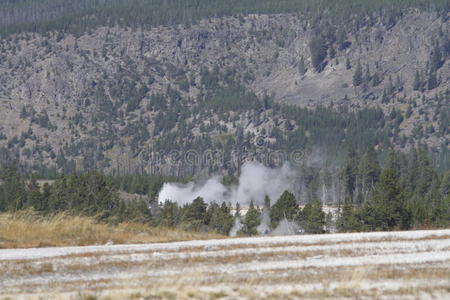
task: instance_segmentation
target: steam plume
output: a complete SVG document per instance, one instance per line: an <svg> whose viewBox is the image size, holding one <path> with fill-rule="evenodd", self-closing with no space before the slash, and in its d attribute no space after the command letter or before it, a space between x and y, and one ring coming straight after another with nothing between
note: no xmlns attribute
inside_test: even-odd
<svg viewBox="0 0 450 300"><path fill-rule="evenodd" d="M202 184L197 184L193 183L183 184L165 183L158 197L158 202L163 202L169 200L176 202L180 205L192 202L196 197L202 197L208 203L214 201L219 203L223 202L238 203L245 205L250 203L251 199L257 205L262 205L266 194L272 199L276 200L285 190L292 190L294 173L287 164L281 168L273 169L266 167L259 163L252 162L244 164L239 180L239 184L230 187L224 186L221 182L221 177L214 177Z"/></svg>

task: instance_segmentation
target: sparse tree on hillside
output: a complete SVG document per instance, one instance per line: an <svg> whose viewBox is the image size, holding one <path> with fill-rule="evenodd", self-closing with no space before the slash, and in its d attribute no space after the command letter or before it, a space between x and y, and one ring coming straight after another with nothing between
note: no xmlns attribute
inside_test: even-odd
<svg viewBox="0 0 450 300"><path fill-rule="evenodd" d="M318 72L322 71L323 67L323 62L327 56L327 46L325 41L323 37L319 35L317 35L311 39L310 45L311 59L313 67L315 68L317 72Z"/></svg>
<svg viewBox="0 0 450 300"><path fill-rule="evenodd" d="M347 56L346 61L346 69L349 70L351 69L351 65L350 60Z"/></svg>
<svg viewBox="0 0 450 300"><path fill-rule="evenodd" d="M360 86L363 82L363 77L362 68L360 63L359 60L355 71L355 72L353 76L353 84L355 87Z"/></svg>
<svg viewBox="0 0 450 300"><path fill-rule="evenodd" d="M419 91L421 87L422 84L421 83L420 75L418 70L416 70L413 83L413 90L415 91Z"/></svg>
<svg viewBox="0 0 450 300"><path fill-rule="evenodd" d="M299 70L299 74L302 76L306 73L307 69L306 68L304 57L302 56L300 60L298 70Z"/></svg>

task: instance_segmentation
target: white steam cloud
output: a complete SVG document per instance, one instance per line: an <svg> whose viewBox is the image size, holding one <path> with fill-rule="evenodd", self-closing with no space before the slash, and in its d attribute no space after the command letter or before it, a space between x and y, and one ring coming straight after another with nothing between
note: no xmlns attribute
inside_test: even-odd
<svg viewBox="0 0 450 300"><path fill-rule="evenodd" d="M294 173L287 163L281 168L271 169L259 163L251 162L243 165L238 185L229 187L226 186L221 183L221 177L214 177L202 184L197 184L193 183L183 184L165 183L157 198L160 203L168 200L176 202L180 205L192 202L196 197L202 197L208 203L215 201L219 203L224 202L248 204L252 201L257 205L262 205L264 200L265 195L268 195L273 204L284 191L293 189Z"/></svg>

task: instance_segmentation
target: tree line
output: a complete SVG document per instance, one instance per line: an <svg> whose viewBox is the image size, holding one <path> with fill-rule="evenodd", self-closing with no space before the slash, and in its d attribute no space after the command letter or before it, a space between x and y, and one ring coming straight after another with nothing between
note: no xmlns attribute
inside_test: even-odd
<svg viewBox="0 0 450 300"><path fill-rule="evenodd" d="M284 220L293 223L304 232L309 233L393 230L404 230L414 228L434 228L450 226L450 172L440 174L434 170L425 151L418 149L408 154L392 151L382 167L378 161L377 154L372 147L360 154L350 151L346 163L338 172L344 191L344 198L337 203L335 213L324 213L322 201L317 197L313 197L302 207L292 192L286 191L274 202L267 196L258 203L265 203L260 207L251 202L247 211L244 215L238 202L235 207L228 203L208 203L200 196L188 204L181 205L168 199L162 203L157 203L156 197L163 182L180 180L173 178L135 176L119 177L107 176L95 171L84 174L61 175L51 184L39 185L36 179L30 179L13 166L5 166L0 169L0 212L13 212L31 208L43 214L63 212L94 217L100 221L115 223L130 221L144 222L156 226L175 227L193 231L213 231L223 234L228 234L233 226L240 224L236 234L245 235L264 234L276 229ZM119 188L150 196L126 200L119 198ZM259 226L265 222L268 231L261 231ZM228 177L223 180L232 183L237 181Z"/></svg>
<svg viewBox="0 0 450 300"><path fill-rule="evenodd" d="M300 13L313 19L319 19L326 16L330 16L337 20L342 20L342 24L348 24L350 20L355 19L355 26L360 27L369 19L381 18L385 24L392 25L396 20L406 9L415 8L438 11L444 15L450 6L448 0L407 0L397 1L375 0L349 0L341 2L330 0L282 0L278 1L266 0L150 0L94 0L79 0L75 1L63 0L43 0L39 1L25 0L7 0L2 2L0 10L0 23L3 33L8 33L24 31L35 31L42 32L58 30L74 33L82 33L97 26L106 25L121 25L134 27L185 24L192 24L204 18L257 13Z"/></svg>

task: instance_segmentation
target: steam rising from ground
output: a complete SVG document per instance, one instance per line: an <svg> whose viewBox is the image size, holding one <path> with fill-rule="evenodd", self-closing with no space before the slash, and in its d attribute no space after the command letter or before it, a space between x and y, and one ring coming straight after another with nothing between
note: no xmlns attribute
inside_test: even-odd
<svg viewBox="0 0 450 300"><path fill-rule="evenodd" d="M288 219L284 219L282 220L281 220L276 229L271 232L270 231L270 235L277 236L290 235L294 235L299 234L301 229L299 225L296 222L287 220Z"/></svg>
<svg viewBox="0 0 450 300"><path fill-rule="evenodd" d="M227 187L221 183L221 177L214 177L201 184L192 183L184 184L165 183L158 197L158 202L163 202L169 200L176 202L180 205L192 202L196 197L203 197L205 201L209 203L213 201L220 203L227 202L234 204L238 202L243 205L249 204L252 199L256 205L262 205L266 194L271 198L272 202L276 201L285 190L292 190L293 186L294 173L290 167L286 164L282 168L272 169L265 166L259 163L251 162L243 165L238 185Z"/></svg>
<svg viewBox="0 0 450 300"><path fill-rule="evenodd" d="M271 231L270 224L270 212L268 209L264 208L261 214L260 219L260 224L257 228L258 233L262 235L266 235L267 234Z"/></svg>
<svg viewBox="0 0 450 300"><path fill-rule="evenodd" d="M237 236L238 232L242 229L243 226L241 222L239 217L236 217L235 220L234 224L230 230L229 235L229 236L233 237Z"/></svg>

